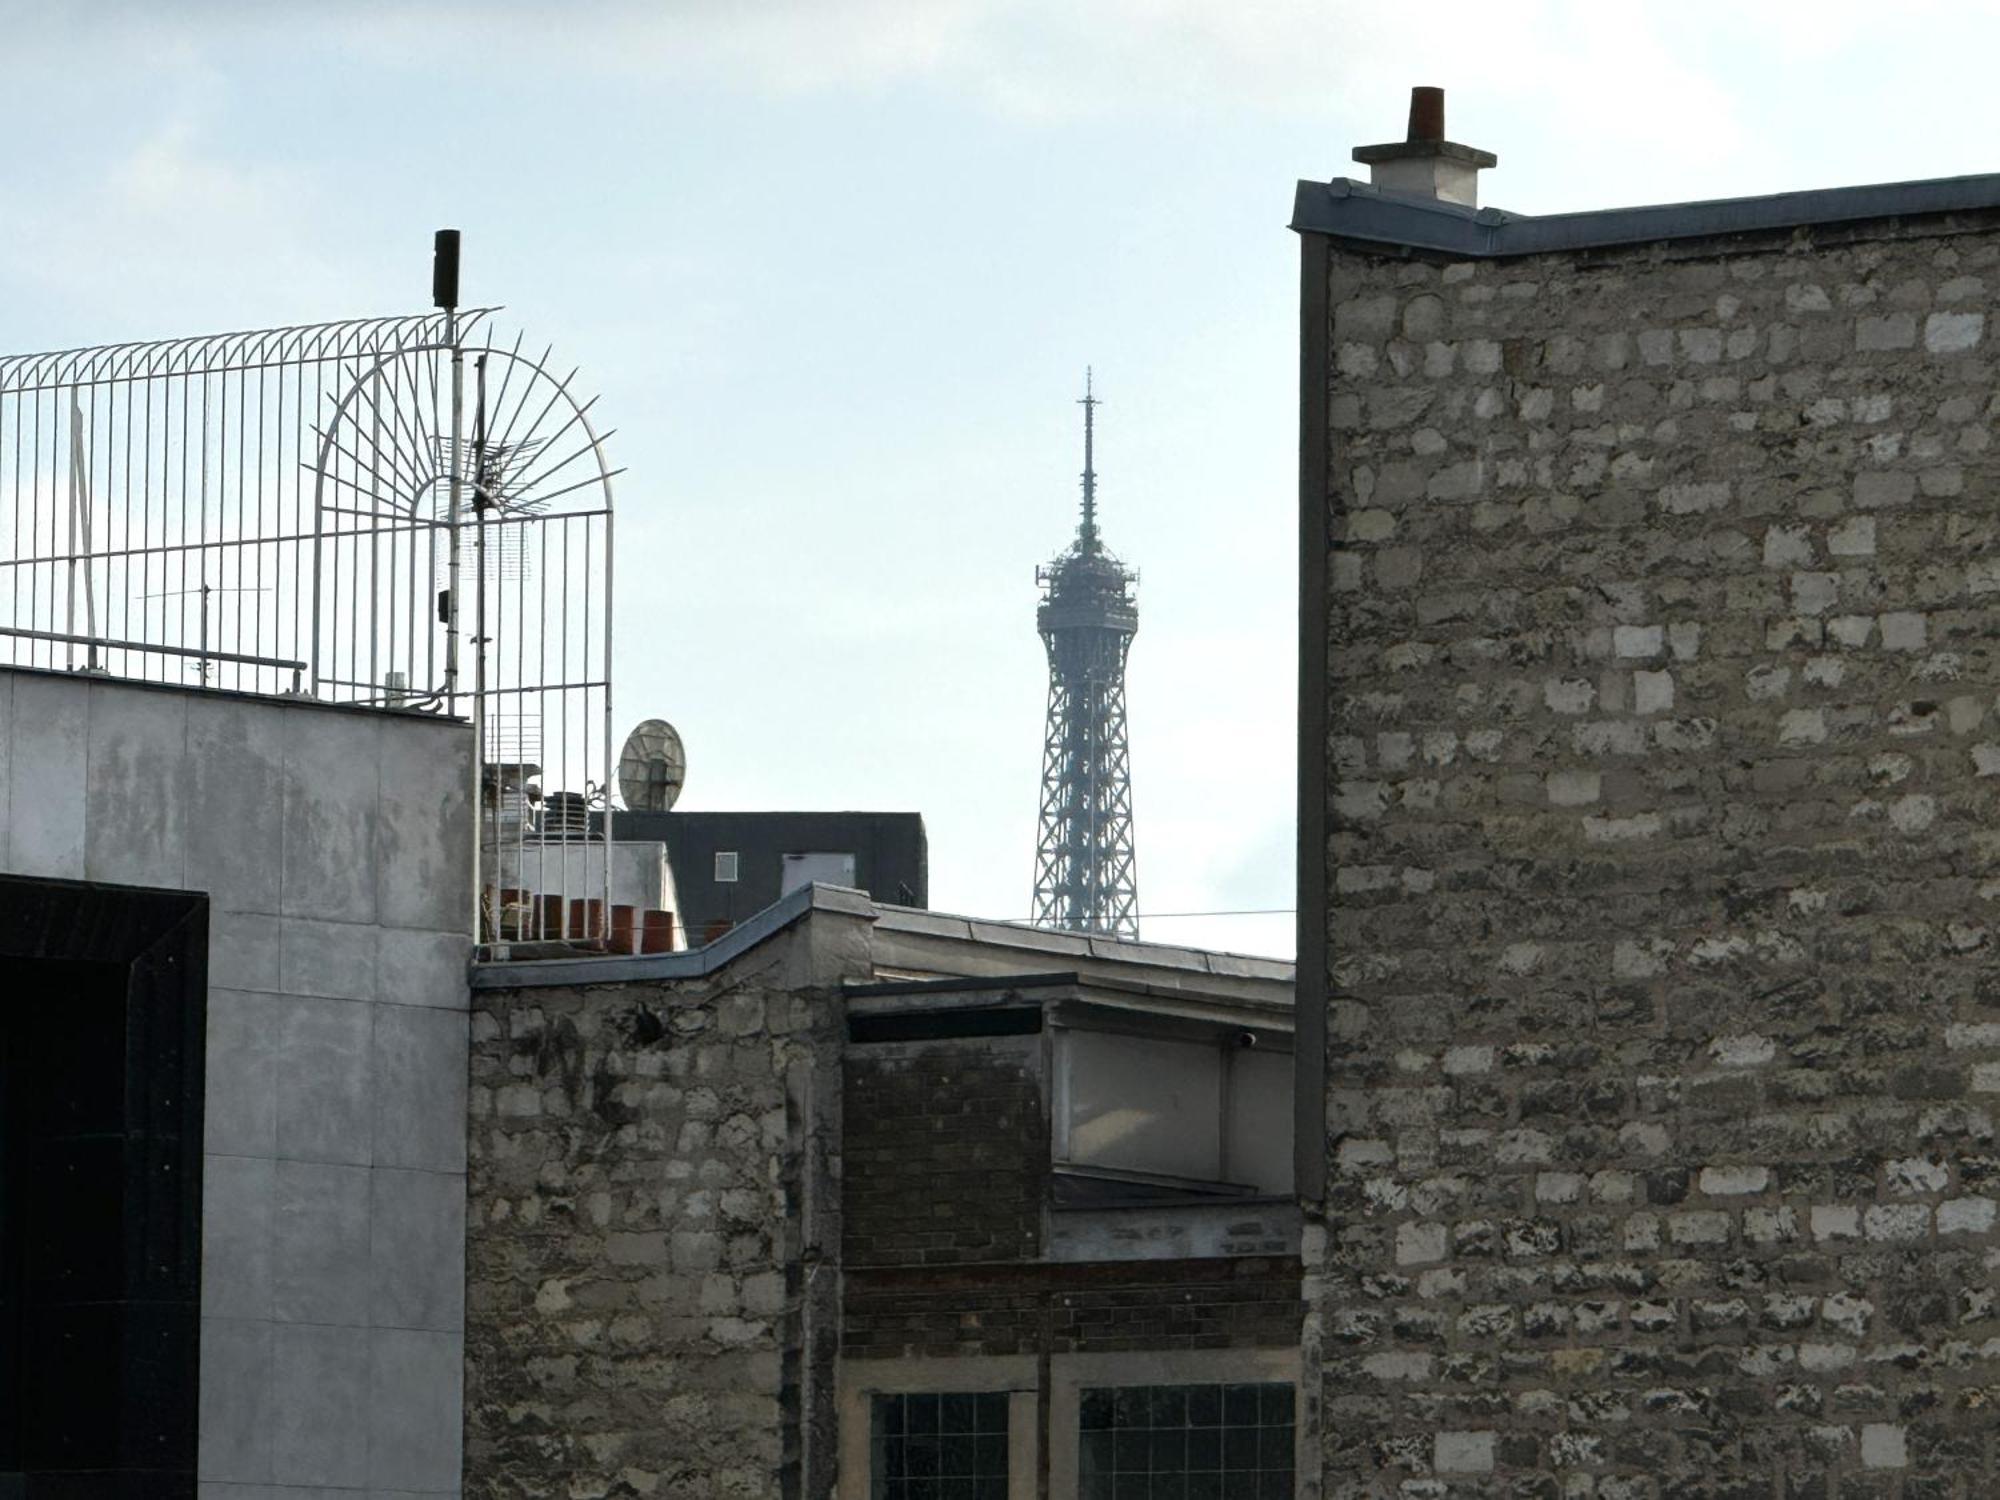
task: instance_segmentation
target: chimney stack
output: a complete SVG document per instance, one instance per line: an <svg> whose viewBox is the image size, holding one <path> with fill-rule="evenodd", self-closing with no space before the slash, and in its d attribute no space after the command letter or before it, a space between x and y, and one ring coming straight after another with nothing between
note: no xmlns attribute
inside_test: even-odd
<svg viewBox="0 0 2000 1500"><path fill-rule="evenodd" d="M1496 154L1445 140L1444 90L1420 85L1412 89L1406 141L1354 148L1353 159L1371 167L1371 185L1386 192L1418 196L1477 208L1477 176L1481 169L1497 165Z"/></svg>

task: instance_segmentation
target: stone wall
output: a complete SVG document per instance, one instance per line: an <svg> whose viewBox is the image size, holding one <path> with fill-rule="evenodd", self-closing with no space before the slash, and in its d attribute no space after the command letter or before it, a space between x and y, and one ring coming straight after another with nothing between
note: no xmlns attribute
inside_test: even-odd
<svg viewBox="0 0 2000 1500"><path fill-rule="evenodd" d="M832 1315L835 1267L815 1279L807 1268L834 1259L827 1153L838 1132L837 1061L840 969L825 950L854 919L819 913L706 977L586 987L484 990L475 994L469 1158L466 1493L478 1496L664 1497L745 1500L816 1493L800 1413L815 1411L830 1454Z"/></svg>
<svg viewBox="0 0 2000 1500"><path fill-rule="evenodd" d="M1993 978L1993 900L2000 895L2000 542L1989 307L2000 281L1994 226L1936 221L1477 263L1437 263L1333 247L1324 396L1330 432L1327 1187L1323 1235L1309 1234L1313 1346L1322 1349L1326 1496L1926 1497L2000 1492L1991 1407L2000 1378L1996 1303L2000 985Z"/></svg>

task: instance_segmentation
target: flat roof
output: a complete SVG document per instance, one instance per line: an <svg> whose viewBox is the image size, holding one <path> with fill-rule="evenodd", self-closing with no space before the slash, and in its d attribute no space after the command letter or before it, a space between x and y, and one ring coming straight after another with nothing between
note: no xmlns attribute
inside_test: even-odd
<svg viewBox="0 0 2000 1500"><path fill-rule="evenodd" d="M1300 232L1473 259L1498 258L1685 239L1771 232L1810 226L2000 210L2000 173L1969 176L1551 215L1523 215L1492 208L1473 209L1444 201L1384 191L1349 179L1298 182L1291 228Z"/></svg>
<svg viewBox="0 0 2000 1500"><path fill-rule="evenodd" d="M948 978L950 986L967 987L985 980L1016 984L1022 977L1060 973L1094 985L1115 974L1162 992L1250 1002L1272 998L1294 982L1295 965L1288 961L969 918L876 902L862 891L816 883L797 888L703 947L646 955L580 955L559 958L510 959L507 944L489 945L472 969L471 987L476 990L558 985L608 984L693 978L709 975L816 910L866 918L871 925L871 959L877 983Z"/></svg>

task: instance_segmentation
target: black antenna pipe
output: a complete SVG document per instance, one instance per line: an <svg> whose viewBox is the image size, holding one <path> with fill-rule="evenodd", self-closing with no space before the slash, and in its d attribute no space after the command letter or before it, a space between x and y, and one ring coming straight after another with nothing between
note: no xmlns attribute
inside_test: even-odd
<svg viewBox="0 0 2000 1500"><path fill-rule="evenodd" d="M432 292L434 307L455 311L459 301L460 231L453 229L441 229L435 232L434 243Z"/></svg>

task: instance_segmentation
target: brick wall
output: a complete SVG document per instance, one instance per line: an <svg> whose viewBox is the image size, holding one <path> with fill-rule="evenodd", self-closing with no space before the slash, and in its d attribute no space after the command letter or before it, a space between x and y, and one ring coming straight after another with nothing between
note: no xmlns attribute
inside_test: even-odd
<svg viewBox="0 0 2000 1500"><path fill-rule="evenodd" d="M919 1271L848 1270L844 1300L843 1353L850 1358L932 1357L1036 1353L1044 1346L1052 1354L1201 1349L1291 1347L1297 1344L1301 1313L1299 1264L1293 1257L1031 1265Z"/></svg>
<svg viewBox="0 0 2000 1500"><path fill-rule="evenodd" d="M792 1497L802 1493L801 1414L812 1382L830 1385L831 1313L822 1356L809 1325L814 1313L799 1270L813 1233L815 1162L831 1137L811 1078L837 1045L838 996L799 977L798 956L810 935L792 931L703 980L476 992L473 1025L468 1235L466 1493L470 1496ZM816 1421L830 1452L830 1406Z"/></svg>
<svg viewBox="0 0 2000 1500"><path fill-rule="evenodd" d="M1041 1035L853 1046L844 1057L842 1255L847 1266L918 1265L1034 1259L1039 1253L1050 1163L1049 1121L1044 1103Z"/></svg>
<svg viewBox="0 0 2000 1500"><path fill-rule="evenodd" d="M2000 1087L2000 986L1990 977L2000 854L1995 377L1987 312L2000 279L1993 226L1931 222L1472 264L1332 252L1325 396L1330 433L1328 1201L1323 1235L1309 1235L1311 1346L1323 1349L1326 1496L1966 1496L2000 1491L1991 1401L2000 1380L1993 1100Z"/></svg>

